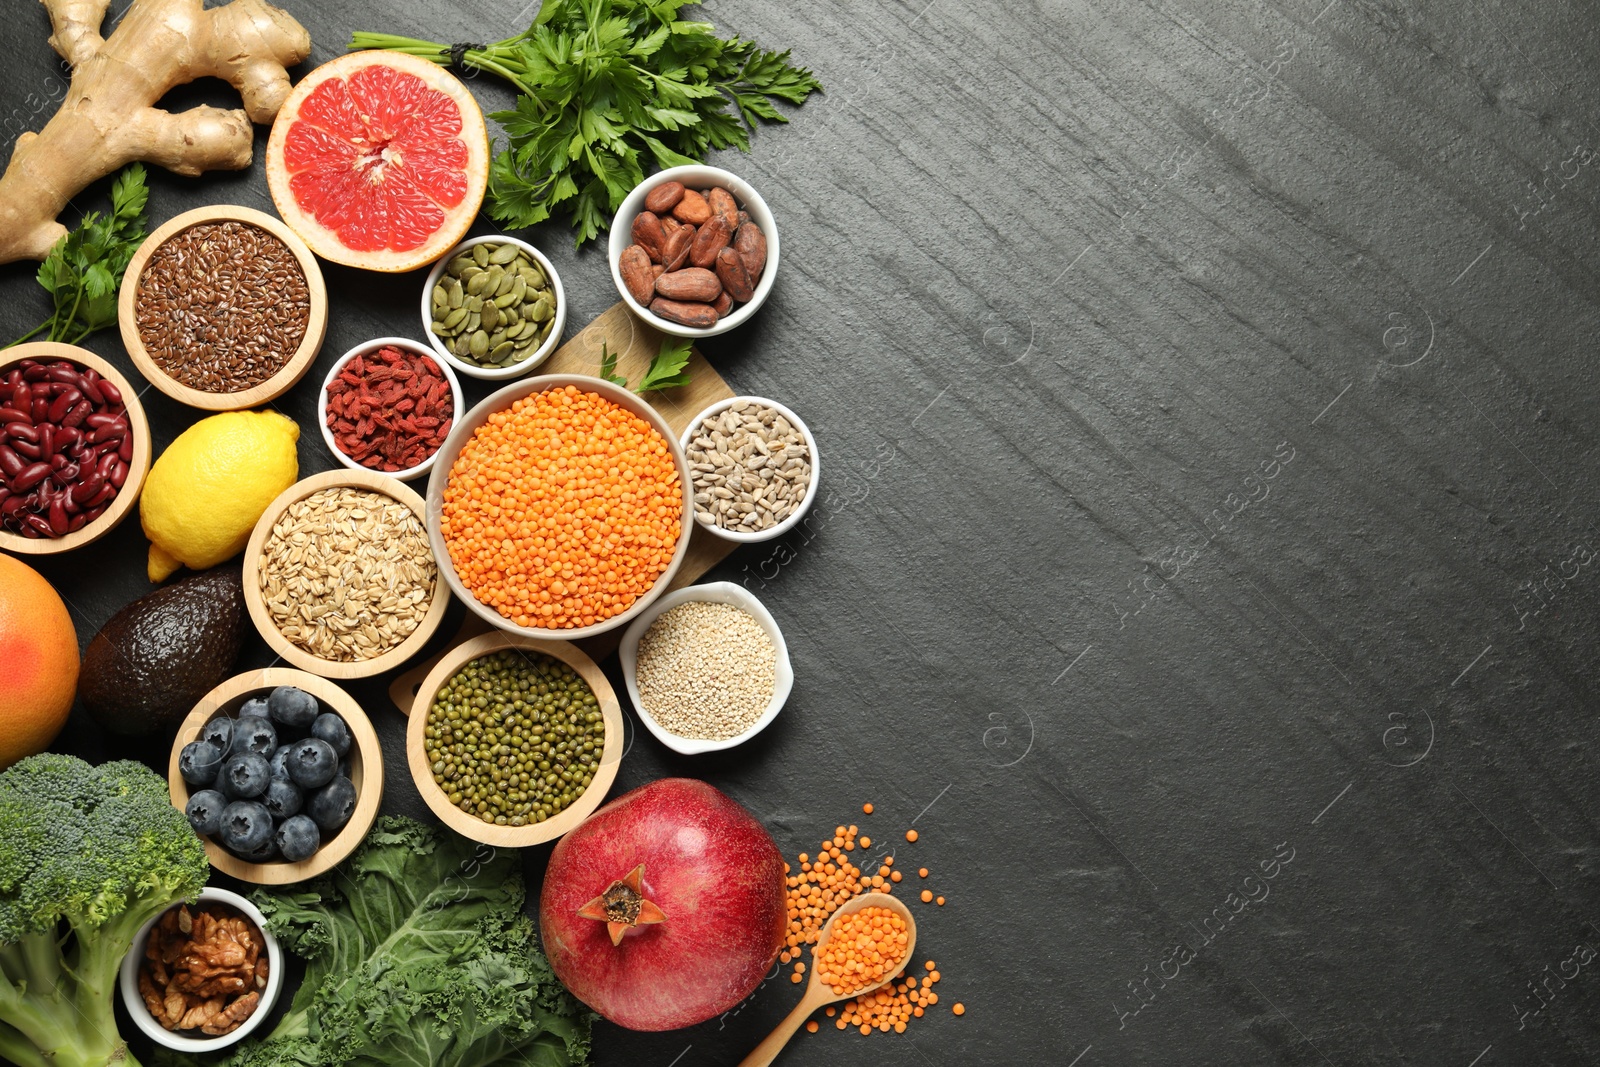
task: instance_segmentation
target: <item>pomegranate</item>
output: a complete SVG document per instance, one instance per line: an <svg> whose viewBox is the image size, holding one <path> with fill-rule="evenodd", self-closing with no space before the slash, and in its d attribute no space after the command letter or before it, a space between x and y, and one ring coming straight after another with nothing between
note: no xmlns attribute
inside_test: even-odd
<svg viewBox="0 0 1600 1067"><path fill-rule="evenodd" d="M647 784L606 805L556 844L547 868L540 903L540 927L545 951L557 976L573 994L613 1023L635 1030L662 1031L694 1025L734 1007L758 986L784 946L787 922L785 873L782 856L765 828L742 806L705 782L672 777Z"/></svg>

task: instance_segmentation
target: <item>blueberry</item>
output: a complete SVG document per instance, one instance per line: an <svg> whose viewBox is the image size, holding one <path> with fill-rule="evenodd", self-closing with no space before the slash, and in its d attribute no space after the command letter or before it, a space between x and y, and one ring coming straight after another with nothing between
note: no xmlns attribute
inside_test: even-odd
<svg viewBox="0 0 1600 1067"><path fill-rule="evenodd" d="M235 730L234 743L235 754L253 753L264 758L270 757L278 747L277 731L270 720L257 717L242 720Z"/></svg>
<svg viewBox="0 0 1600 1067"><path fill-rule="evenodd" d="M184 781L192 785L210 785L214 780L219 766L223 761L224 751L212 742L204 740L197 740L184 746L180 754L179 763L180 773Z"/></svg>
<svg viewBox="0 0 1600 1067"><path fill-rule="evenodd" d="M270 777L269 765L264 757L253 753L247 753L230 757L224 765L221 780L223 793L234 799L257 798L266 790Z"/></svg>
<svg viewBox="0 0 1600 1067"><path fill-rule="evenodd" d="M241 854L250 852L271 841L273 826L271 815L265 806L253 800L235 800L222 811L219 835L223 844L228 848Z"/></svg>
<svg viewBox="0 0 1600 1067"><path fill-rule="evenodd" d="M318 715L320 709L317 699L305 691L292 686L279 686L271 692L268 703L272 719L283 725L303 729L309 727Z"/></svg>
<svg viewBox="0 0 1600 1067"><path fill-rule="evenodd" d="M355 788L348 778L336 777L311 797L306 810L309 815L323 831L331 833L341 828L347 823L355 808L357 795Z"/></svg>
<svg viewBox="0 0 1600 1067"><path fill-rule="evenodd" d="M221 793L211 789L205 789L192 794L185 808L185 813L192 827L197 833L208 836L217 834L221 824L222 811L228 806L228 799Z"/></svg>
<svg viewBox="0 0 1600 1067"><path fill-rule="evenodd" d="M295 815L283 821L276 832L275 839L276 846L286 861L295 862L307 859L315 853L320 846L320 831L316 822L304 815Z"/></svg>
<svg viewBox="0 0 1600 1067"><path fill-rule="evenodd" d="M351 744L351 734L344 720L334 712L320 714L311 726L311 735L328 743L337 755L343 757L348 751Z"/></svg>
<svg viewBox="0 0 1600 1067"><path fill-rule="evenodd" d="M266 718L270 714L267 698L256 697L245 701L241 706L238 713L240 718L255 717Z"/></svg>
<svg viewBox="0 0 1600 1067"><path fill-rule="evenodd" d="M234 852L238 857L251 863L269 863L279 858L279 852L273 835L269 834L268 838L263 844L252 850Z"/></svg>
<svg viewBox="0 0 1600 1067"><path fill-rule="evenodd" d="M274 818L280 820L288 818L300 811L303 801L301 790L291 782L283 779L273 778L269 782L266 790L262 797L262 801Z"/></svg>
<svg viewBox="0 0 1600 1067"><path fill-rule="evenodd" d="M277 749L269 759L270 776L274 779L286 781L291 780L288 768L288 760L291 749L291 745L283 745Z"/></svg>
<svg viewBox="0 0 1600 1067"><path fill-rule="evenodd" d="M234 720L225 715L221 715L214 718L205 724L200 731L200 739L211 743L217 747L224 757L229 754L232 742Z"/></svg>
<svg viewBox="0 0 1600 1067"><path fill-rule="evenodd" d="M314 789L324 786L334 778L337 768L337 758L332 747L326 741L316 738L308 738L294 743L290 748L288 763L291 780L296 784L306 789Z"/></svg>

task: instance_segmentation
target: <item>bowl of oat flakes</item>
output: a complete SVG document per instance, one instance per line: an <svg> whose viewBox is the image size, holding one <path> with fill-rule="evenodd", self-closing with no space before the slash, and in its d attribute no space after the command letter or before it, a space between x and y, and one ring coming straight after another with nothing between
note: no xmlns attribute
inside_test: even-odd
<svg viewBox="0 0 1600 1067"><path fill-rule="evenodd" d="M245 551L244 595L249 615L266 643L289 664L329 679L365 678L395 668L416 654L435 632L448 606L448 591L442 581L424 523L425 504L422 497L392 477L364 471L338 470L315 475L297 482L270 504L253 530Z"/></svg>

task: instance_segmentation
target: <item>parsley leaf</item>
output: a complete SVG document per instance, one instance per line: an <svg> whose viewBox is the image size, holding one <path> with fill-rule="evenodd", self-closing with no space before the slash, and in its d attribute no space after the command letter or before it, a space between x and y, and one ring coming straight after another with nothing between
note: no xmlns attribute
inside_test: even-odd
<svg viewBox="0 0 1600 1067"><path fill-rule="evenodd" d="M618 357L617 353L611 353L605 341L603 341L600 365L600 378L626 389L628 384L627 379L616 374L615 370Z"/></svg>
<svg viewBox="0 0 1600 1067"><path fill-rule="evenodd" d="M637 390L639 394L689 384L690 376L685 369L690 359L692 345L690 339L665 337L662 342L659 351L652 361Z"/></svg>
<svg viewBox="0 0 1600 1067"><path fill-rule="evenodd" d="M461 64L506 78L521 91L513 109L491 114L508 136L492 164L488 211L496 220L521 229L565 211L579 247L599 234L648 167L663 168L702 161L712 149L749 148L750 131L762 123L787 123L774 101L798 105L822 87L810 70L791 64L789 51L765 51L749 40L717 37L713 24L678 18L687 0L544 0L532 25L517 36L461 54ZM350 48L391 48L447 66L453 53L449 46L386 34L355 33Z"/></svg>
<svg viewBox="0 0 1600 1067"><path fill-rule="evenodd" d="M95 331L117 324L118 287L131 259L146 236L144 211L148 194L143 166L136 162L120 172L111 190L112 209L109 215L90 211L75 229L60 239L41 264L36 276L41 287L52 296L54 312L35 329L10 343L14 345L43 334L46 340L77 343Z"/></svg>

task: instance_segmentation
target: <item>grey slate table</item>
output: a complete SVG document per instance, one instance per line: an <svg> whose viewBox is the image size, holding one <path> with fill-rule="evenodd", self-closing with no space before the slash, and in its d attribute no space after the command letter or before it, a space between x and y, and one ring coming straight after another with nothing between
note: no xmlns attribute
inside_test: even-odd
<svg viewBox="0 0 1600 1067"><path fill-rule="evenodd" d="M712 576L748 583L789 634L798 683L786 711L758 742L719 758L678 759L643 734L630 746L616 791L671 773L706 777L759 814L791 857L843 821L894 844L950 902L922 909L922 951L941 964L940 1006L902 1035L802 1034L783 1062L921 1064L1591 1064L1600 1060L1600 905L1595 642L1600 573L1596 504L1600 15L1592 4L1354 0L1028 4L830 2L709 6L720 28L794 50L830 90L726 164L761 187L782 225L784 264L774 296L752 325L705 348L736 389L784 399L811 421L825 450L824 491L806 531L735 555ZM331 467L314 427L314 390L332 359L366 337L415 333L418 277L384 278L328 267L334 317L319 364L280 406L302 422L301 472ZM527 23L514 4L287 2L327 60L357 27L468 41L507 35ZM733 1064L792 1004L794 988L780 978L734 1015L676 1034L596 1033L597 1064ZM81 640L147 587L136 521L99 545L42 567L72 604ZM42 10L11 0L13 44L0 79L7 134L43 123L27 98L61 90ZM563 273L574 331L616 300L600 250L574 254L563 225L532 231ZM153 220L221 200L271 210L259 163L248 174L153 178ZM401 725L374 684L358 687L387 744L388 811L424 814L405 771ZM21 333L45 306L24 265L0 269L0 336ZM145 393L160 448L199 414ZM113 752L80 713L59 744L95 759ZM483 77L473 84L488 109L508 104L508 89ZM204 85L174 95L177 105L231 98ZM89 346L128 367L114 334Z"/></svg>

